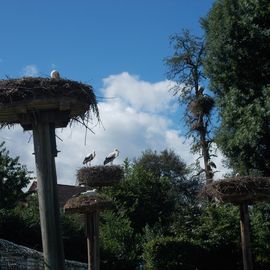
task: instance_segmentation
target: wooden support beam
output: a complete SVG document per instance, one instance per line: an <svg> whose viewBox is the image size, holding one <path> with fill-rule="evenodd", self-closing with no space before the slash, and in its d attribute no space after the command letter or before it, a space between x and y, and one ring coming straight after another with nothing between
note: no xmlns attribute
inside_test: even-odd
<svg viewBox="0 0 270 270"><path fill-rule="evenodd" d="M250 232L250 227L249 218L248 205L247 203L244 203L240 204L240 219L241 239L242 248L243 262L243 269L246 270L253 270L252 255L251 251Z"/></svg>
<svg viewBox="0 0 270 270"><path fill-rule="evenodd" d="M100 270L100 261L99 240L99 231L98 227L99 217L99 213L97 211L86 214L86 233L87 237L88 257L88 270Z"/></svg>
<svg viewBox="0 0 270 270"><path fill-rule="evenodd" d="M40 117L33 125L33 130L34 146L37 176L38 189L39 207L42 238L42 239L45 270L64 270L64 257L63 246L61 236L59 212L59 205L57 193L57 180L54 156L56 152L55 133L55 129L53 124L48 122L46 117L44 118Z"/></svg>

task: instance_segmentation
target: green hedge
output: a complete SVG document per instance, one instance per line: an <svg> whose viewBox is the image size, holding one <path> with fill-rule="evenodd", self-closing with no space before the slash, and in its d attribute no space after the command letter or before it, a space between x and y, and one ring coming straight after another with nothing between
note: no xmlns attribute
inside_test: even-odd
<svg viewBox="0 0 270 270"><path fill-rule="evenodd" d="M166 237L162 238L158 238L151 241L146 244L144 250L144 259L147 270L187 270L204 269L198 266L202 266L202 258L204 257L205 251L204 249L196 245L184 240L179 239L175 239L171 237Z"/></svg>

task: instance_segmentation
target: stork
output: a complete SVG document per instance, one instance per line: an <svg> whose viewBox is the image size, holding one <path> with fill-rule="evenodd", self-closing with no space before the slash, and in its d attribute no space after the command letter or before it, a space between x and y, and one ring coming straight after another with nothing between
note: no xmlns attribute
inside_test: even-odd
<svg viewBox="0 0 270 270"><path fill-rule="evenodd" d="M108 154L105 159L103 164L106 165L108 163L110 163L111 166L113 164L113 160L119 155L119 151L118 149L114 149L114 151Z"/></svg>
<svg viewBox="0 0 270 270"><path fill-rule="evenodd" d="M96 154L94 150L93 151L93 152L87 155L83 161L83 164L88 164L86 165L91 166L91 161L95 158Z"/></svg>
<svg viewBox="0 0 270 270"><path fill-rule="evenodd" d="M97 190L95 189L91 189L93 190L88 190L84 192L81 193L81 195L84 195L89 197L93 197L97 195Z"/></svg>
<svg viewBox="0 0 270 270"><path fill-rule="evenodd" d="M51 70L50 77L53 79L60 79L60 75L58 71L57 70L53 70L52 72Z"/></svg>

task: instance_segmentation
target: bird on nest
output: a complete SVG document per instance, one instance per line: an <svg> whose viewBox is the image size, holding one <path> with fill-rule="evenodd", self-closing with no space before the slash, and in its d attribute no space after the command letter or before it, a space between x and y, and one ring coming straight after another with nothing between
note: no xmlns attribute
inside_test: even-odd
<svg viewBox="0 0 270 270"><path fill-rule="evenodd" d="M96 154L94 150L93 151L93 152L87 155L83 161L83 164L85 164L89 166L91 166L91 161L95 158Z"/></svg>
<svg viewBox="0 0 270 270"><path fill-rule="evenodd" d="M60 79L60 75L58 71L56 70L52 70L50 74L50 77L53 79Z"/></svg>
<svg viewBox="0 0 270 270"><path fill-rule="evenodd" d="M95 189L91 189L93 190L88 190L84 192L81 193L81 195L84 195L89 197L93 197L97 195L97 190Z"/></svg>
<svg viewBox="0 0 270 270"><path fill-rule="evenodd" d="M110 163L111 166L113 164L113 160L119 155L119 151L118 149L114 149L114 151L108 154L105 159L103 164L105 165L109 163Z"/></svg>

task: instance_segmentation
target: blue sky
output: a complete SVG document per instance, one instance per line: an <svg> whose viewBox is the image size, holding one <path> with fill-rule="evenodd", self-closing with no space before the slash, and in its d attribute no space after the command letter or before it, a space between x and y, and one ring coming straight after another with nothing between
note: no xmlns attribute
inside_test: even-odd
<svg viewBox="0 0 270 270"><path fill-rule="evenodd" d="M0 53L0 78L28 76L37 76L48 77L52 69L57 69L62 77L89 83L94 87L96 95L105 99L99 98L99 107L103 126L99 125L94 128L95 135L88 133L86 146L84 142L85 131L82 127L68 128L56 131L64 142L57 142L60 153L56 160L58 179L60 183L74 184L76 171L80 166L85 155L95 149L98 154L92 165L102 164L105 156L115 148L119 148L120 156L116 162L121 163L125 157L132 159L148 148L159 151L168 148L172 149L190 165L197 157L189 153L190 141L185 139L181 120L181 111L175 98L170 95L168 91L173 82L166 81L166 69L163 63L165 57L173 55L169 43L169 36L180 32L184 28L191 30L194 34L201 35L200 18L206 15L214 1L210 0L162 0L139 0L135 1L125 0L90 0L64 1L10 0L1 2L0 30L1 34ZM15 129L0 131L0 140L5 140L7 147L12 155L20 156L22 162L30 169L35 171L31 133L25 133L18 125ZM220 158L216 162L220 164Z"/></svg>
<svg viewBox="0 0 270 270"><path fill-rule="evenodd" d="M1 32L0 59L1 58L0 74L2 78L6 75L13 77L21 76L23 67L27 65L36 65L41 75L48 75L52 67L56 67L66 77L91 83L96 89L101 86L102 79L112 74L117 74L125 71L138 75L143 79L152 82L164 79L165 69L162 59L171 54L168 38L171 34L179 32L184 28L188 28L196 34L202 34L199 22L200 17L206 15L214 0L162 0L138 0L134 1L128 0L82 0L74 1L68 0L62 1L10 0L1 2L0 26Z"/></svg>

